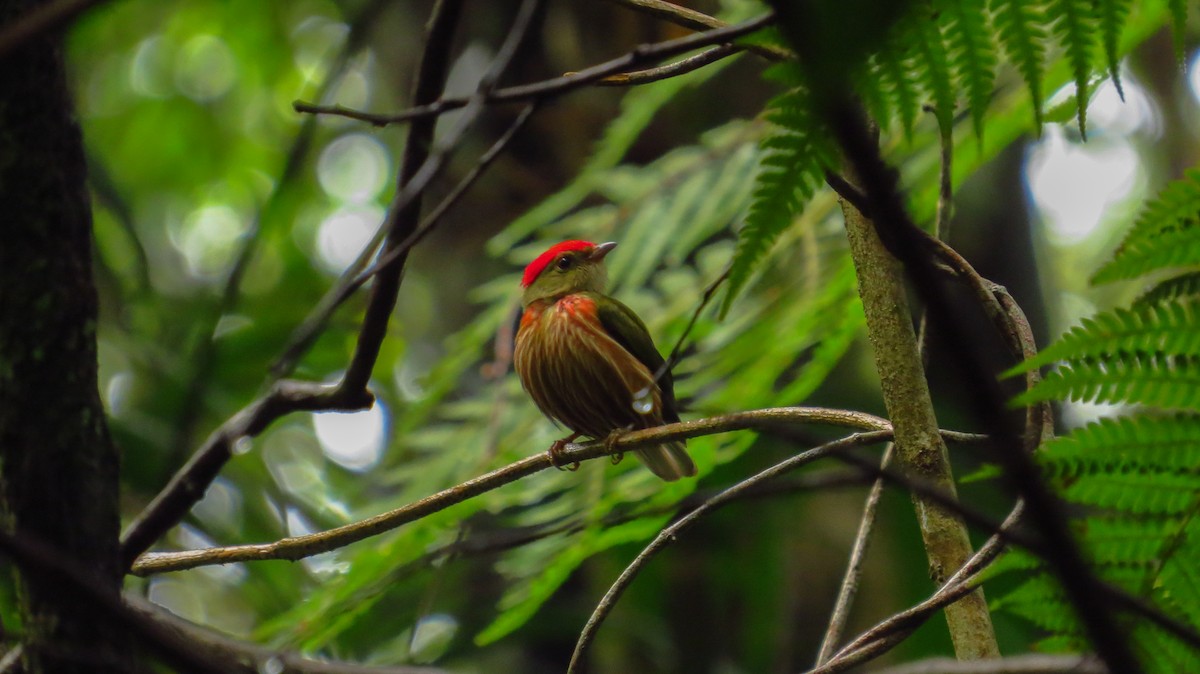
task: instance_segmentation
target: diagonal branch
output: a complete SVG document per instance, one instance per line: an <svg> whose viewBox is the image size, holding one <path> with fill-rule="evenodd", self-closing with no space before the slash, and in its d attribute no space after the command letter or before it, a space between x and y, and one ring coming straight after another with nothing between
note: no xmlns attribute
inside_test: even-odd
<svg viewBox="0 0 1200 674"><path fill-rule="evenodd" d="M581 671L586 656L600 627L620 597L650 560L660 551L676 540L677 536L701 518L761 483L772 479L842 449L889 440L892 436L891 430L877 430L857 434L802 452L724 490L700 506L661 531L635 558L624 570L602 598L589 618L578 639L567 670L571 674Z"/></svg>
<svg viewBox="0 0 1200 674"><path fill-rule="evenodd" d="M121 542L122 567L128 568L136 558L186 515L232 455L234 445L256 435L281 416L297 410L352 410L370 407L374 397L365 389L366 379L361 376L366 359L360 356L355 378L348 387L346 379L334 387L298 382L277 382L267 395L252 403L218 428L124 532ZM462 0L444 0L436 3L417 80L415 100L419 103L435 99L440 94L453 35ZM401 182L406 182L424 159L434 121L430 120L410 127L404 167L401 172Z"/></svg>
<svg viewBox="0 0 1200 674"><path fill-rule="evenodd" d="M209 565L246 561L280 559L295 560L330 551L398 527L547 468L553 465L548 454L539 453L394 510L354 523L309 535L285 538L272 543L244 545L169 553L146 553L132 567L136 575L148 575ZM673 440L745 429L765 430L811 424L824 424L868 430L889 430L890 426L887 421L869 414L845 410L804 407L786 407L740 412L630 432L622 436L606 448L603 440L568 446L561 459L567 462L582 461ZM979 436L955 435L974 440Z"/></svg>
<svg viewBox="0 0 1200 674"><path fill-rule="evenodd" d="M722 44L757 31L774 22L774 13L768 13L750 21L658 43L640 45L625 55L580 71L540 82L497 89L486 96L484 103L506 103L548 100L597 82L607 77L700 48L716 44ZM341 106L321 106L299 101L293 104L294 110L304 113L336 115L367 122L380 126L429 118L467 106L473 99L469 97L449 97L412 107L399 113L379 114L349 109Z"/></svg>
<svg viewBox="0 0 1200 674"><path fill-rule="evenodd" d="M408 238L381 256L368 268L368 263L387 231L381 226L373 238L363 249L358 259L350 265L336 283L295 330L281 354L271 366L271 372L275 377L287 376L325 328L333 314L351 295L377 273L394 265L397 260L437 227L447 212L491 165L528 121L536 109L536 103L525 108L507 130L477 162L475 166L425 218Z"/></svg>

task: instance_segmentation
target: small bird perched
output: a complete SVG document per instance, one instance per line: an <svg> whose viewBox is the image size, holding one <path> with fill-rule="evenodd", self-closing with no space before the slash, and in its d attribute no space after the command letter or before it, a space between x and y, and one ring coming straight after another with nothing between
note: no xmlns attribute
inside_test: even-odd
<svg viewBox="0 0 1200 674"><path fill-rule="evenodd" d="M670 372L666 370L656 383L655 376L664 363L644 323L630 308L604 293L607 277L603 259L617 244L571 240L556 244L534 259L525 269L523 279L522 315L516 338L514 365L522 384L545 415L572 430L574 434L553 444L552 455L580 435L601 439L628 428L646 428L679 421ZM636 451L640 459L657 476L670 482L697 473L682 440Z"/></svg>

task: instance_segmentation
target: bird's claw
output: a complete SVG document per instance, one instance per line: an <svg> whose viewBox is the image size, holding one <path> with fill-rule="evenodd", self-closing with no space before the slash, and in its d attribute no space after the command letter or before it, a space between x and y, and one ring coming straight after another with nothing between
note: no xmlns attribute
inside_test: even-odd
<svg viewBox="0 0 1200 674"><path fill-rule="evenodd" d="M553 442L548 451L549 458L551 463L556 469L574 472L579 469L580 463L577 461L570 462L568 465L564 465L563 455L567 444L574 441L578 436L578 434L574 434L568 437L560 439Z"/></svg>
<svg viewBox="0 0 1200 674"><path fill-rule="evenodd" d="M610 457L612 465L617 465L622 461L624 453L614 451L617 440L626 432L626 429L620 428L610 432L604 441L605 450L610 453Z"/></svg>

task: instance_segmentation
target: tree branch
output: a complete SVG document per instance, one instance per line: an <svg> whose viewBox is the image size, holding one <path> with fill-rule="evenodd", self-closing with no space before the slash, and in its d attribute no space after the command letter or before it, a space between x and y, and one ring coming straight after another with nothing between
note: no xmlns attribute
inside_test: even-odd
<svg viewBox="0 0 1200 674"><path fill-rule="evenodd" d="M210 565L245 561L279 559L295 560L330 551L398 527L552 466L548 453L538 453L400 508L354 523L309 535L285 538L272 543L244 545L179 552L144 554L133 566L133 573L143 576ZM565 462L582 461L673 440L745 429L771 429L818 423L869 430L890 430L888 422L872 415L852 411L818 408L791 407L766 409L735 413L630 432L620 437L607 449L603 441L568 445L562 457ZM979 436L959 435L973 440Z"/></svg>
<svg viewBox="0 0 1200 674"><path fill-rule="evenodd" d="M128 568L136 558L186 515L232 455L233 444L256 435L281 416L296 410L352 410L370 407L374 397L364 388L370 372L366 356L356 352L357 369L349 368L341 383L334 387L298 382L277 382L266 396L252 403L218 428L130 526L121 538L121 557L123 568ZM416 85L415 99L419 103L434 99L440 94L453 33L462 0L439 0L435 7ZM405 154L406 160L400 174L402 186L424 160L428 141L432 136L432 120L411 127ZM374 339L380 327L368 319L364 324L364 333L370 323L373 332L366 339ZM413 211L405 217L416 217Z"/></svg>
<svg viewBox="0 0 1200 674"><path fill-rule="evenodd" d="M1003 468L1006 484L1028 504L1030 519L1055 552L1048 561L1084 625L1092 646L1111 670L1134 674L1142 670L1128 643L1127 635L1118 629L1104 601L1093 591L1097 581L1069 530L1063 506L1042 481L1031 458L1005 419L1005 401L991 374L972 352L959 318L951 310L929 258L921 252L918 235L899 193L897 173L884 161L861 112L841 78L829 76L810 78L814 100L819 102L816 113L825 121L863 185L881 238L896 257L903 262L919 294L927 303L931 324L943 333L951 366L965 374L970 403L990 435L996 439L994 458ZM830 62L829 55L820 53L813 33L820 24L811 16L812 6L773 0L780 17L781 27L801 57L801 63L814 73L818 64Z"/></svg>
<svg viewBox="0 0 1200 674"><path fill-rule="evenodd" d="M596 634L619 598L649 561L659 552L677 539L678 535L705 515L737 497L745 491L803 465L832 454L836 450L884 441L892 437L891 430L878 430L857 434L802 452L724 490L694 510L662 530L634 559L624 570L602 598L589 618L578 639L567 670L568 674L579 672Z"/></svg>
<svg viewBox="0 0 1200 674"><path fill-rule="evenodd" d="M825 663L811 670L809 674L829 674L842 671L881 654L898 644L938 610L966 595L974 590L974 577L1002 552L1011 532L1023 515L1024 506L1019 501L1005 520L987 542L965 563L927 600L907 610L892 616L856 638Z"/></svg>
<svg viewBox="0 0 1200 674"><path fill-rule="evenodd" d="M937 422L904 289L902 272L898 263L883 246L871 221L851 205L842 201L851 254L856 268L871 342L889 416L896 427L896 456L902 469L931 481L951 495L956 490L946 448L937 432ZM914 493L913 500L933 579L939 585L972 555L967 527L956 514ZM963 660L996 657L999 653L985 600L980 591L947 608L946 616L956 654Z"/></svg>
<svg viewBox="0 0 1200 674"><path fill-rule="evenodd" d="M608 0L609 2L629 8L695 31L702 31L726 27L728 23L698 11L661 0ZM771 61L794 60L795 54L785 49L768 45L747 45L745 49Z"/></svg>
<svg viewBox="0 0 1200 674"><path fill-rule="evenodd" d="M688 73L725 58L738 54L742 50L731 43L710 48L695 55L659 67L614 74L599 80L595 84L599 86L610 86L614 87L644 85Z"/></svg>
<svg viewBox="0 0 1200 674"><path fill-rule="evenodd" d="M412 235L380 257L368 269L367 264L387 231L382 225L372 239L363 249L356 261L352 263L293 333L281 355L269 368L275 377L287 376L325 328L334 312L357 290L377 273L394 265L399 258L422 240L440 224L444 215L451 209L503 151L519 131L523 128L537 108L535 103L525 108L502 136L480 157L475 166L423 220Z"/></svg>
<svg viewBox="0 0 1200 674"><path fill-rule="evenodd" d="M544 101L564 94L612 75L625 72L644 64L661 60L706 46L725 43L761 29L775 21L772 12L747 22L658 43L640 45L625 55L580 71L540 82L497 89L486 96L484 103L506 103L526 101ZM337 115L381 126L427 118L467 106L472 98L452 97L418 105L398 113L378 114L354 110L338 106L321 106L297 100L292 106L296 111L304 113Z"/></svg>

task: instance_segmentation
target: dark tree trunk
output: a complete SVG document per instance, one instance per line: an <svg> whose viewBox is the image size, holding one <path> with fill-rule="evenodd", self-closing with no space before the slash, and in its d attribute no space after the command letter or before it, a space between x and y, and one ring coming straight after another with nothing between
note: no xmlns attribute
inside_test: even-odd
<svg viewBox="0 0 1200 674"><path fill-rule="evenodd" d="M96 322L97 304L91 261L91 219L81 138L68 92L58 36L35 39L0 59L0 509L6 529L23 539L44 544L68 561L95 574L97 583L118 588L118 456L109 436L97 388ZM117 627L48 573L17 567L25 671L29 674L128 671L129 654ZM6 25L38 3L27 0L0 0L0 25Z"/></svg>

